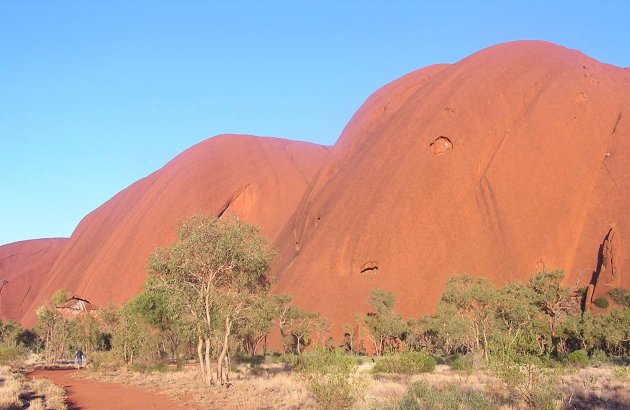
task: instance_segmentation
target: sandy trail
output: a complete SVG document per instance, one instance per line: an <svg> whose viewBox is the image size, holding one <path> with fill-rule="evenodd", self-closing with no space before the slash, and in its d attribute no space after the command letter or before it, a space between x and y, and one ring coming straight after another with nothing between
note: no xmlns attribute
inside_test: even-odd
<svg viewBox="0 0 630 410"><path fill-rule="evenodd" d="M62 387L67 391L69 410L91 410L114 409L118 410L155 409L173 410L186 409L197 409L195 405L137 387L114 383L107 383L71 377L77 370L36 370L28 375L34 378L45 378Z"/></svg>

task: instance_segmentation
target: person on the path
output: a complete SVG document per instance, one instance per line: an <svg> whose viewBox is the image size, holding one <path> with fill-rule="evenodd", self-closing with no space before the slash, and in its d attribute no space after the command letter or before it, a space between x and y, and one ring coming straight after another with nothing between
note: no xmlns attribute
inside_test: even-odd
<svg viewBox="0 0 630 410"><path fill-rule="evenodd" d="M76 354L77 369L80 369L82 365L84 355L81 349L79 349Z"/></svg>

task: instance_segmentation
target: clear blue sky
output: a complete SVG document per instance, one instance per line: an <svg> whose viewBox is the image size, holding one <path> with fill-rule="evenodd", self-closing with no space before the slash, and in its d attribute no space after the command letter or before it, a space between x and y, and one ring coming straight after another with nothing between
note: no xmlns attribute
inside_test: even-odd
<svg viewBox="0 0 630 410"><path fill-rule="evenodd" d="M0 244L31 238L69 236L81 218L137 179L144 177L193 144L220 133L247 133L333 144L355 110L375 89L410 71L433 63L453 62L489 45L517 39L543 39L585 52L596 59L620 66L630 66L630 6L624 1L484 1L368 1L180 1L0 0Z"/></svg>

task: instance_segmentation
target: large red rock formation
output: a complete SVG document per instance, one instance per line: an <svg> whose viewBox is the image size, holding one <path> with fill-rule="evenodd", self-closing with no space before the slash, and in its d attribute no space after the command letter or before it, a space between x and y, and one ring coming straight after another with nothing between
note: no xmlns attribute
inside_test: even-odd
<svg viewBox="0 0 630 410"><path fill-rule="evenodd" d="M156 247L169 245L175 238L175 229L178 221L195 214L216 215L235 213L248 221L262 227L262 233L272 240L276 239L302 197L308 184L327 156L328 148L307 143L247 136L226 135L209 139L187 150L156 172L125 189L83 219L76 229L52 270L49 278L32 298L23 318L23 323L32 324L34 320L33 309L57 289L62 288L101 307L110 302L120 303L129 299L139 292L146 277L146 264L148 256Z"/></svg>
<svg viewBox="0 0 630 410"><path fill-rule="evenodd" d="M26 312L25 305L30 305L32 295L36 294L39 286L47 281L49 272L68 240L56 237L55 239L43 239L23 241L0 246L0 318L19 321Z"/></svg>
<svg viewBox="0 0 630 410"><path fill-rule="evenodd" d="M155 173L127 188L82 220L39 292L30 291L28 312L61 287L98 305L125 301L139 291L144 280L146 258L155 247L172 242L177 220L195 213L214 215L233 212L258 225L281 249L273 271L279 276L273 292L291 292L299 305L328 315L337 327L367 309L368 291L379 287L396 293L401 311L411 316L432 311L449 276L460 272L487 277L497 284L527 277L541 269L565 268L569 285L586 286L595 278L630 288L630 276L623 269L630 265L630 252L623 251L630 231L630 134L630 71L600 63L578 52L543 42L517 42L491 47L452 65L434 65L404 76L374 93L353 117L332 150L310 144L252 137L224 136L211 139L188 150ZM24 322L32 321L32 313L25 313Z"/></svg>
<svg viewBox="0 0 630 410"><path fill-rule="evenodd" d="M617 250L621 249L630 230L628 208L630 201L630 72L598 62L581 53L543 42L514 42L485 49L453 65L431 66L403 77L377 91L355 114L331 152L331 157L311 185L284 234L276 291L292 293L299 304L332 317L338 326L366 309L369 290L377 287L395 292L403 312L411 316L432 311L449 276L462 272L487 277L497 284L526 278L542 268L562 268L568 272L567 284L587 286L598 264L598 251L604 237L614 226ZM616 267L629 266L630 252L616 252ZM617 267L614 275L619 284L630 285L630 276Z"/></svg>

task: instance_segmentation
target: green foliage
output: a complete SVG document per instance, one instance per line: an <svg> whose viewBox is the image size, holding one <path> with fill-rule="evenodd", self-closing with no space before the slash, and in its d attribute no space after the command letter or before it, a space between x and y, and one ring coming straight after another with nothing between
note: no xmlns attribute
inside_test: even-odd
<svg viewBox="0 0 630 410"><path fill-rule="evenodd" d="M370 294L369 302L374 310L365 316L360 317L359 320L368 331L368 336L373 345L374 351L377 355L381 355L388 351L392 352L399 350L399 344L406 330L406 326L402 319L402 316L394 309L395 301L395 297L393 293L378 289L373 289Z"/></svg>
<svg viewBox="0 0 630 410"><path fill-rule="evenodd" d="M25 348L16 346L0 346L0 365L8 365L12 366L15 365L25 358L27 352Z"/></svg>
<svg viewBox="0 0 630 410"><path fill-rule="evenodd" d="M630 379L630 367L626 366L616 366L613 370L613 375L619 380L623 382L629 381L627 380Z"/></svg>
<svg viewBox="0 0 630 410"><path fill-rule="evenodd" d="M299 376L322 409L348 409L353 406L359 393L367 386L367 380L356 376L357 365L353 358L337 351L327 351L323 350L306 354L298 357L295 367L299 372Z"/></svg>
<svg viewBox="0 0 630 410"><path fill-rule="evenodd" d="M490 369L495 376L506 384L511 395L516 401L517 408L524 403L528 408L542 409L556 409L558 406L558 401L562 398L561 394L557 389L557 374L553 369L545 368L542 361L539 357L528 355L522 355L516 359L512 358L506 358L492 361Z"/></svg>
<svg viewBox="0 0 630 410"><path fill-rule="evenodd" d="M6 321L0 320L0 346L15 347L21 346L29 348L34 346L36 337L37 337L32 331L23 329L19 323L10 320Z"/></svg>
<svg viewBox="0 0 630 410"><path fill-rule="evenodd" d="M240 324L247 321L258 297L267 293L271 282L266 272L275 254L264 237L260 235L259 228L242 222L237 218L218 219L197 215L183 222L177 229L178 240L170 247L156 249L149 259L148 268L150 277L164 293L185 324L197 338L201 375L208 384L212 382L212 372L210 366L210 353L217 359L217 381L222 384L226 381L222 368L227 368L227 357L230 341Z"/></svg>
<svg viewBox="0 0 630 410"><path fill-rule="evenodd" d="M427 354L422 352L404 352L378 357L378 358L372 370L375 373L415 374L424 373L433 371L436 365L436 362L434 358Z"/></svg>
<svg viewBox="0 0 630 410"><path fill-rule="evenodd" d="M589 360L588 358L588 354L585 349L581 349L571 352L567 357L567 362L573 365L578 365L585 366L587 365Z"/></svg>
<svg viewBox="0 0 630 410"><path fill-rule="evenodd" d="M459 275L451 278L447 283L441 301L445 304L451 306L460 318L469 324L469 330L465 342L466 348L472 351L481 351L487 359L489 354L490 346L489 336L496 324L495 306L499 296L495 288L485 278L476 278L466 275Z"/></svg>
<svg viewBox="0 0 630 410"><path fill-rule="evenodd" d="M316 340L319 348L325 347L325 340L329 333L330 324L328 320L316 312L312 312L291 306L287 312L282 329L284 336L285 351L288 350L293 351L298 354L302 354L304 347L309 345Z"/></svg>
<svg viewBox="0 0 630 410"><path fill-rule="evenodd" d="M45 305L41 306L36 310L37 320L35 328L37 332L43 340L45 348L45 360L47 364L54 363L56 360L64 357L68 346L68 342L70 335L70 322L62 315L57 306L67 300L67 294L62 290L57 290L52 297Z"/></svg>
<svg viewBox="0 0 630 410"><path fill-rule="evenodd" d="M120 308L110 305L101 312L101 317L111 335L112 352L126 364L133 366L134 362L144 347L148 345L150 332L146 324L139 315L135 309L132 303L127 303Z"/></svg>
<svg viewBox="0 0 630 410"><path fill-rule="evenodd" d="M163 373L168 371L168 367L167 367L166 363L162 362L152 364L140 363L136 363L132 366L132 370L142 373L151 373L156 372Z"/></svg>
<svg viewBox="0 0 630 410"><path fill-rule="evenodd" d="M145 323L159 331L158 336L161 340L158 344L161 348L156 352L158 356L165 356L170 353L170 359L175 361L179 358L181 348L192 342L192 335L194 331L191 324L184 317L183 307L178 299L170 296L167 288L160 286L160 283L153 278L149 278L145 283L143 291L134 298L131 302L131 308Z"/></svg>
<svg viewBox="0 0 630 410"><path fill-rule="evenodd" d="M599 308L605 309L608 308L609 304L609 300L604 297L599 297L593 300L593 304Z"/></svg>
<svg viewBox="0 0 630 410"><path fill-rule="evenodd" d="M595 349L591 354L590 358L590 362L596 367L605 364L609 362L609 359L605 352L600 349Z"/></svg>
<svg viewBox="0 0 630 410"><path fill-rule="evenodd" d="M60 307L64 304L70 299L70 295L66 291L62 289L57 289L52 296L52 300L54 303L56 307Z"/></svg>
<svg viewBox="0 0 630 410"><path fill-rule="evenodd" d="M496 409L497 407L491 400L480 393L470 390L463 389L459 386L454 384L450 384L440 388L433 388L425 381L418 381L409 386L405 394L398 403L398 409L403 410L440 410L444 409L455 410L487 410Z"/></svg>
<svg viewBox="0 0 630 410"><path fill-rule="evenodd" d="M278 304L280 300L277 296L269 297L264 293L255 297L252 308L247 310L243 316L243 319L237 323L235 335L242 343L242 347L247 355L254 356L260 348L261 342L265 342L262 347L266 350L266 337L271 331L276 314L279 308Z"/></svg>
<svg viewBox="0 0 630 410"><path fill-rule="evenodd" d="M614 302L619 305L625 307L630 307L630 293L627 289L621 288L615 288L608 292L609 295Z"/></svg>
<svg viewBox="0 0 630 410"><path fill-rule="evenodd" d="M69 334L68 343L75 349L82 349L84 353L87 357L90 357L94 351L110 349L109 341L106 335L101 330L101 324L91 315L89 314L69 321Z"/></svg>

